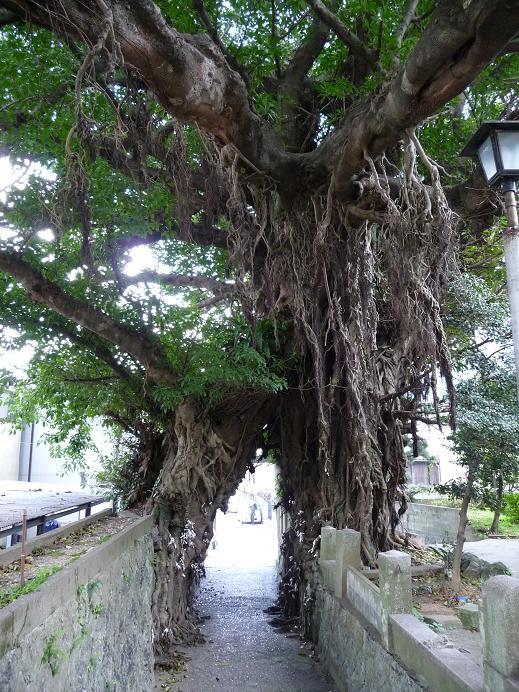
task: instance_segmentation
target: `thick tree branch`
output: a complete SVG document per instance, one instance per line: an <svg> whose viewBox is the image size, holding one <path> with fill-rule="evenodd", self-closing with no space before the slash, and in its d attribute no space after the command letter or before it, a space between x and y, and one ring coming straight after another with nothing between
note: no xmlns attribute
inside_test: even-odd
<svg viewBox="0 0 519 692"><path fill-rule="evenodd" d="M474 0L470 3L441 0L431 18L430 22L404 64L378 96L361 101L350 112L341 128L314 153L315 158L325 159L333 172L335 191L347 198L351 195L351 178L365 163L365 155L376 157L400 140L406 130L419 124L464 89L516 34L519 28L519 0L500 0L490 3L485 0Z"/></svg>
<svg viewBox="0 0 519 692"><path fill-rule="evenodd" d="M208 34L225 57L230 67L240 74L247 86L249 85L250 81L249 75L245 69L232 54L222 42L214 25L205 7L203 0L193 0L193 6Z"/></svg>
<svg viewBox="0 0 519 692"><path fill-rule="evenodd" d="M126 65L135 71L171 116L195 124L235 147L243 164L269 176L285 194L300 194L305 190L327 187L332 175L335 193L346 200L351 197L352 177L366 165L365 154L374 158L399 141L405 132L436 112L452 98L463 91L519 32L519 0L471 0L440 0L429 22L405 63L377 95L366 97L354 106L336 132L313 151L299 155L285 151L274 129L252 112L243 79L227 64L224 56L207 36L181 34L170 26L150 0L129 0L124 3L111 3L114 32ZM74 0L65 4L56 0L43 4L30 0L3 0L2 6L56 32L87 43L96 44L103 19L96 5ZM373 60L373 54L347 33L350 49ZM320 0L308 0L330 21L329 11Z"/></svg>
<svg viewBox="0 0 519 692"><path fill-rule="evenodd" d="M2 27L13 23L19 19L19 15L17 13L5 8L0 8L0 27Z"/></svg>
<svg viewBox="0 0 519 692"><path fill-rule="evenodd" d="M378 403L384 403L386 402L404 395L404 394L412 392L419 392L424 390L424 384L419 382L421 379L431 373L431 369L430 368L416 377L412 384L400 390L383 396L378 399Z"/></svg>
<svg viewBox="0 0 519 692"><path fill-rule="evenodd" d="M288 149L292 151L299 151L303 143L309 139L308 134L309 130L315 129L317 118L310 112L310 124L308 114L303 106L302 101L307 93L305 86L305 78L317 58L323 49L329 34L329 29L321 20L314 18L308 31L306 39L295 51L280 79L278 100L283 123L284 141Z"/></svg>
<svg viewBox="0 0 519 692"><path fill-rule="evenodd" d="M26 261L9 252L0 251L0 270L19 281L26 291L29 298L48 307L64 317L80 325L132 355L143 365L151 379L157 382L165 382L173 385L177 384L177 379L168 367L166 359L159 342L151 339L149 335L136 332L120 324L101 311L65 293L61 287L47 279Z"/></svg>
<svg viewBox="0 0 519 692"><path fill-rule="evenodd" d="M405 13L400 24L397 29L395 33L396 43L398 50L401 48L403 40L415 16L416 9L419 2L419 0L409 0Z"/></svg>
<svg viewBox="0 0 519 692"><path fill-rule="evenodd" d="M234 285L217 280L210 277L195 275L169 274L163 274L153 271L144 271L134 276L126 276L121 279L123 285L128 286L140 283L155 283L178 287L189 287L203 289L211 291L215 293L225 293L234 290Z"/></svg>
<svg viewBox="0 0 519 692"><path fill-rule="evenodd" d="M68 383L87 384L91 384L95 385L100 384L105 384L112 381L119 379L117 376L113 375L113 376L86 377L68 377L63 378L63 381Z"/></svg>
<svg viewBox="0 0 519 692"><path fill-rule="evenodd" d="M196 245L217 247L223 249L228 249L227 237L224 231L215 226L209 224L199 223L192 223L188 232L184 231L174 222L161 222L157 229L147 232L144 227L141 232L113 240L111 245L116 249L123 251L127 251L139 246L152 244L161 240L166 240L171 236L183 242L196 244Z"/></svg>
<svg viewBox="0 0 519 692"><path fill-rule="evenodd" d="M435 419L429 418L420 414L410 411L391 411L392 415L404 419L409 419L417 422L421 422L428 425L438 425L438 421Z"/></svg>
<svg viewBox="0 0 519 692"><path fill-rule="evenodd" d="M350 50L355 56L363 60L374 68L377 67L378 56L376 51L366 47L356 34L351 31L333 12L331 12L321 0L306 0L319 19L329 26L337 36Z"/></svg>
<svg viewBox="0 0 519 692"><path fill-rule="evenodd" d="M200 310L209 308L221 302L231 300L233 297L233 292L227 292L227 293L214 296L206 300L201 301L197 303L196 308Z"/></svg>
<svg viewBox="0 0 519 692"><path fill-rule="evenodd" d="M134 401L142 401L148 411L160 419L162 412L157 404L150 394L148 388L143 380L145 373L139 368L136 362L137 369L133 372L122 365L112 351L94 333L85 330L81 334L65 325L53 323L52 330L60 333L81 348L93 354L111 368L117 378L123 381L133 392L135 397Z"/></svg>
<svg viewBox="0 0 519 692"><path fill-rule="evenodd" d="M250 109L245 85L242 79L228 64L221 52L207 36L182 34L169 25L156 5L150 0L129 0L124 3L109 2L114 33L126 65L134 69L168 112L180 120L197 123L200 127L213 133L226 142L240 142L244 134L261 123ZM65 3L55 0L45 3L9 0L9 9L18 8L20 16L60 34L94 45L101 34L105 17L95 3L75 1Z"/></svg>

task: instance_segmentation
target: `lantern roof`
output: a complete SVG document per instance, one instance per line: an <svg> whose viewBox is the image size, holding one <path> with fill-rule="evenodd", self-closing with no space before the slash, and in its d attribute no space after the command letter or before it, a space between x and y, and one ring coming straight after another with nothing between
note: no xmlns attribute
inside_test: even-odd
<svg viewBox="0 0 519 692"><path fill-rule="evenodd" d="M519 120L507 120L503 121L499 120L492 120L488 121L484 121L465 146L459 156L466 157L472 157L476 155L479 147L488 136L491 131L509 131L514 130L519 131Z"/></svg>

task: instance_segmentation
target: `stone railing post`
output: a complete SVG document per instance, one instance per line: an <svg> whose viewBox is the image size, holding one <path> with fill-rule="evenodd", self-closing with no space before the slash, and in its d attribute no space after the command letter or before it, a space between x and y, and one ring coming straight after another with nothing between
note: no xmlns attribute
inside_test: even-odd
<svg viewBox="0 0 519 692"><path fill-rule="evenodd" d="M323 581L324 587L334 593L335 589L336 579L335 575L336 571L336 538L337 530L330 526L325 526L321 528L321 537L320 548L319 565Z"/></svg>
<svg viewBox="0 0 519 692"><path fill-rule="evenodd" d="M320 559L325 560L336 560L336 535L337 531L334 527L328 526L323 526L321 530L320 555Z"/></svg>
<svg viewBox="0 0 519 692"><path fill-rule="evenodd" d="M379 575L379 582L381 609L382 636L385 647L389 649L391 645L389 616L396 614L407 614L412 612L411 558L408 554L394 550L378 554Z"/></svg>
<svg viewBox="0 0 519 692"><path fill-rule="evenodd" d="M336 565L335 594L339 599L346 595L347 587L347 568L350 566L360 569L362 565L360 549L361 543L361 536L360 532L350 529L337 530L336 537Z"/></svg>
<svg viewBox="0 0 519 692"><path fill-rule="evenodd" d="M480 616L480 620L483 654L484 685L487 692L519 692L519 579L506 576L495 576L485 583L482 590L482 604Z"/></svg>

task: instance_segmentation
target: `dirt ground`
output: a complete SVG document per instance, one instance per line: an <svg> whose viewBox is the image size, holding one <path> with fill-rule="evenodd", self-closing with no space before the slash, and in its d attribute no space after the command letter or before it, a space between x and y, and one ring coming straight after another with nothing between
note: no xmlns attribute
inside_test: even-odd
<svg viewBox="0 0 519 692"><path fill-rule="evenodd" d="M44 570L57 571L74 561L94 547L108 540L112 535L116 534L138 518L138 516L126 514L118 517L106 517L76 532L59 539L51 545L40 548L34 553L26 558L25 576L28 583ZM8 595L11 590L20 584L20 562L17 561L0 570L0 607L9 602Z"/></svg>
<svg viewBox="0 0 519 692"><path fill-rule="evenodd" d="M481 592L482 580L470 580L462 579L462 583L460 589L456 591L451 588L449 581L443 574L436 574L436 575L417 577L413 577L413 601L416 608L423 614L427 612L448 612L449 614L456 615L456 607L460 605L463 600L467 599L467 602L477 603L481 597Z"/></svg>

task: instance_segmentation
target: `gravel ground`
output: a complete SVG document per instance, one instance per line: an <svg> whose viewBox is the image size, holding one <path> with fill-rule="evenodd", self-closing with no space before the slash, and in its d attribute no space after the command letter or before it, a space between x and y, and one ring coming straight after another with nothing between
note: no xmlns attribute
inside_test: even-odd
<svg viewBox="0 0 519 692"><path fill-rule="evenodd" d="M224 534L219 530L218 548L208 561L207 578L203 580L197 606L200 615L209 616L202 628L206 643L199 646L179 649L189 657L184 670L174 675L166 673L158 674L156 691L189 692L335 692L334 684L311 656L312 648L303 644L297 635L280 632L269 624L271 617L262 611L272 605L276 598L276 572L271 554L270 559L263 559L263 547L269 544L272 527L268 525L258 526L241 525L231 518L221 518L216 522L220 529L226 521Z"/></svg>

